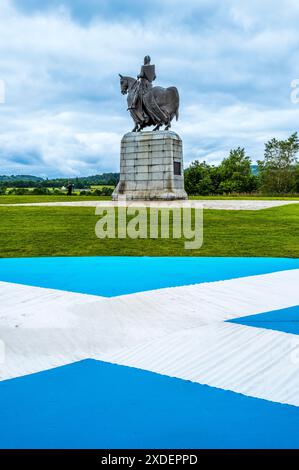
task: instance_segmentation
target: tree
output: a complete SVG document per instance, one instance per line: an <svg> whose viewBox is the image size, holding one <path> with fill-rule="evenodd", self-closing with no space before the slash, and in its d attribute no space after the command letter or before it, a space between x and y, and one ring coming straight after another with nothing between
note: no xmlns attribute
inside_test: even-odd
<svg viewBox="0 0 299 470"><path fill-rule="evenodd" d="M268 193L277 193L281 194L291 192L296 190L296 169L297 155L299 148L299 142L297 132L295 132L287 140L278 140L274 138L266 143L265 146L264 160L258 161L258 167L262 190Z"/></svg>
<svg viewBox="0 0 299 470"><path fill-rule="evenodd" d="M219 167L219 172L221 181L218 188L218 191L223 193L246 193L251 192L257 188L257 177L251 173L251 161L250 157L246 156L244 148L239 147L236 149L231 150L229 156L223 160Z"/></svg>
<svg viewBox="0 0 299 470"><path fill-rule="evenodd" d="M221 164L217 167L209 165L205 162L194 161L185 171L185 188L188 194L193 195L224 194L223 193L246 193L254 191L257 187L257 176L253 175L251 169L251 160L245 153L243 148L238 147L237 149L231 150L229 156L223 160Z"/></svg>
<svg viewBox="0 0 299 470"><path fill-rule="evenodd" d="M295 193L299 193L299 164L298 162L295 168L294 174L294 178L295 182L294 187L294 191Z"/></svg>
<svg viewBox="0 0 299 470"><path fill-rule="evenodd" d="M215 190L213 183L213 180L211 176L211 168L205 161L201 162L197 161L192 162L189 167L185 170L184 174L185 188L187 193L191 195L205 195L213 193Z"/></svg>

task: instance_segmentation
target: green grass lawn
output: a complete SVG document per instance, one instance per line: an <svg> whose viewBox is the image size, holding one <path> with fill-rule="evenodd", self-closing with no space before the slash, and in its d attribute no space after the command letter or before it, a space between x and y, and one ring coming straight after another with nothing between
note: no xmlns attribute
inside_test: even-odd
<svg viewBox="0 0 299 470"><path fill-rule="evenodd" d="M91 189L93 190L94 189L112 188L113 190L115 187L116 186L108 185L91 185L90 188Z"/></svg>
<svg viewBox="0 0 299 470"><path fill-rule="evenodd" d="M209 200L296 200L294 201L299 200L299 196L258 196L254 195L256 196L189 196L189 199L198 200L198 199Z"/></svg>
<svg viewBox="0 0 299 470"><path fill-rule="evenodd" d="M198 250L185 250L183 239L98 239L95 235L95 224L99 219L93 208L71 207L0 207L0 257L66 256L117 256L121 255L136 256L255 256L278 257L299 257L299 204L285 206L258 211L204 210L204 243L202 248Z"/></svg>
<svg viewBox="0 0 299 470"><path fill-rule="evenodd" d="M107 200L111 200L111 196L82 196L74 195L70 196L58 195L0 195L0 204L15 204L28 203L51 202L62 202L69 201L67 202L76 201L86 201Z"/></svg>

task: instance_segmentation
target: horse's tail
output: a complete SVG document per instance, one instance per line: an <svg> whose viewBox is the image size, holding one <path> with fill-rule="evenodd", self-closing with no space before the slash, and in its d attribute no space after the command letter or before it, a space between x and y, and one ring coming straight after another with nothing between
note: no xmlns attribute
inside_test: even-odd
<svg viewBox="0 0 299 470"><path fill-rule="evenodd" d="M178 121L179 115L179 104L180 98L179 100L179 95L178 91L176 87L171 87L168 89L172 89L173 93L174 93L175 101L175 108L174 113L176 117L176 121Z"/></svg>

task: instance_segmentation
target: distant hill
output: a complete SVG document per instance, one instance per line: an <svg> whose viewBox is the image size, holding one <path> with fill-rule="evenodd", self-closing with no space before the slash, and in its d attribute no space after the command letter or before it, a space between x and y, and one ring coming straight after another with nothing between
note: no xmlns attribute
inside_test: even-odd
<svg viewBox="0 0 299 470"><path fill-rule="evenodd" d="M0 182L5 182L24 181L43 181L43 178L35 176L29 175L13 175L9 176L5 175L0 175Z"/></svg>
<svg viewBox="0 0 299 470"><path fill-rule="evenodd" d="M62 178L58 178L50 179L38 177L30 175L22 175L0 176L0 187L14 187L18 188L31 187L48 187L59 188L65 185L70 182L78 189L85 188L95 185L99 185L116 186L119 180L119 173L105 173L84 177Z"/></svg>

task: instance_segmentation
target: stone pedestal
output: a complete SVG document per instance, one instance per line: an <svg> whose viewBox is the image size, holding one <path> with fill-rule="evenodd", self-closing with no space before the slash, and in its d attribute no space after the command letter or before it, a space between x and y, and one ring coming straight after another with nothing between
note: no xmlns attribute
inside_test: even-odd
<svg viewBox="0 0 299 470"><path fill-rule="evenodd" d="M180 137L175 133L171 131L149 131L151 132L128 133L123 136L121 143L120 174L120 180L112 196L112 200L116 200L123 196L130 200L138 199L141 200L164 200L187 199L187 195L184 189L183 164L182 141Z"/></svg>

